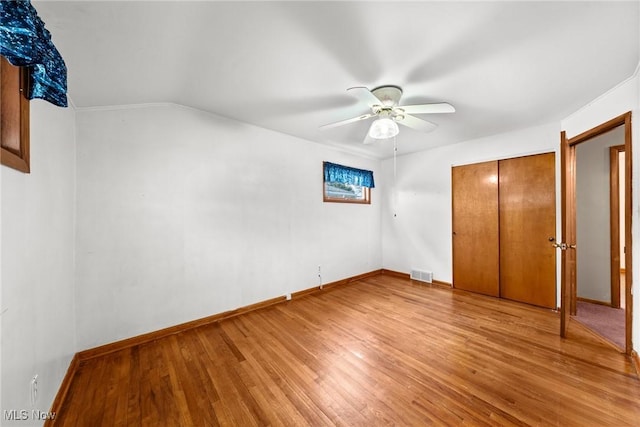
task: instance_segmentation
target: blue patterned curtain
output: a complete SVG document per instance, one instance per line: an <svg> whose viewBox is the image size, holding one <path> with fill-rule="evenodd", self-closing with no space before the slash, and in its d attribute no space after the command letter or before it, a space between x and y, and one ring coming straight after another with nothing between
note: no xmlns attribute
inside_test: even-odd
<svg viewBox="0 0 640 427"><path fill-rule="evenodd" d="M50 34L29 0L7 1L2 0L0 4L0 55L4 56L13 66L24 66L29 67L29 88L28 99L41 98L58 106L67 107L67 70L64 61L52 42Z"/></svg>
<svg viewBox="0 0 640 427"><path fill-rule="evenodd" d="M337 182L341 183L361 186L371 188L375 188L372 170L371 171L354 168L328 162L324 162L324 182Z"/></svg>

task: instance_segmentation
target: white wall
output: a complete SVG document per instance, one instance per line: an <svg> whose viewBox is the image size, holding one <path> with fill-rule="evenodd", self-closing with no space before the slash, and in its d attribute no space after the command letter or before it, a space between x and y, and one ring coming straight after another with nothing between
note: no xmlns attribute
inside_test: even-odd
<svg viewBox="0 0 640 427"><path fill-rule="evenodd" d="M632 280L633 308L632 340L635 351L640 351L640 298L636 290L637 277L640 272L640 250L639 205L639 198L638 188L640 184L640 157L638 148L640 144L640 78L639 67L633 77L620 84L591 103L562 121L561 126L567 133L567 137L570 138L599 125L628 111L632 111L632 159L634 167L632 174L632 245L633 253L632 268L633 276Z"/></svg>
<svg viewBox="0 0 640 427"><path fill-rule="evenodd" d="M175 105L154 105L114 109L78 111L76 300L79 350L89 348L319 285L318 266L322 266L322 279L326 283L381 268L380 209L380 189L372 189L372 205L322 203L322 160L373 170L379 182L379 161L355 156L286 135Z"/></svg>
<svg viewBox="0 0 640 427"><path fill-rule="evenodd" d="M612 130L576 147L576 201L577 259L577 296L583 298L609 303L611 302L611 266L610 199L610 158L609 147L617 145L625 145L624 125Z"/></svg>
<svg viewBox="0 0 640 427"><path fill-rule="evenodd" d="M559 163L559 128L557 124L550 124L442 147L397 158L395 179L394 175L393 158L383 161L384 202L382 210L382 232L383 268L408 273L413 267L433 271L434 279L452 283L451 166L546 152L556 152L556 163ZM557 193L559 209L559 184Z"/></svg>
<svg viewBox="0 0 640 427"><path fill-rule="evenodd" d="M4 301L2 295L3 284L2 277L2 248L3 244L2 237L2 185L3 181L2 178L3 174L0 171L0 411L3 409L2 400L2 358L2 316L4 313ZM2 168L1 164L0 168Z"/></svg>
<svg viewBox="0 0 640 427"><path fill-rule="evenodd" d="M1 347L2 357L2 410L37 410L48 411L75 351L74 282L75 144L74 110L58 108L42 101L31 101L31 174L24 174L4 166L0 167L2 179L1 218L2 253L1 264L1 293L2 321ZM38 374L39 384L36 406L30 404L30 381L34 374ZM41 421L17 421L15 425L40 425ZM13 425L8 422L0 422L4 425Z"/></svg>

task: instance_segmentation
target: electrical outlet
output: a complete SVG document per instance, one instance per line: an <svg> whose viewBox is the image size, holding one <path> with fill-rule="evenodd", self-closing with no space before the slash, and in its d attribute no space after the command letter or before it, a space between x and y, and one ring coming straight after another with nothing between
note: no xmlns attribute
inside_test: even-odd
<svg viewBox="0 0 640 427"><path fill-rule="evenodd" d="M319 264L318 269L318 274L320 277L321 273L321 267Z"/></svg>
<svg viewBox="0 0 640 427"><path fill-rule="evenodd" d="M31 406L35 406L37 400L38 392L38 376L36 373L32 378L30 384L30 394Z"/></svg>

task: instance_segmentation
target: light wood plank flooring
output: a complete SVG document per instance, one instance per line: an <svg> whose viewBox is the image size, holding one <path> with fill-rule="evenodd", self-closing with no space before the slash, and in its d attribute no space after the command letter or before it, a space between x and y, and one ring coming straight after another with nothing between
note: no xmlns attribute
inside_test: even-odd
<svg viewBox="0 0 640 427"><path fill-rule="evenodd" d="M343 425L532 425L573 426L640 425L640 382L626 357L596 340L577 323L571 323L567 340L559 338L559 317L555 312L508 301L415 283L394 277L382 275L334 288L82 363L54 425L59 426L162 426Z"/></svg>

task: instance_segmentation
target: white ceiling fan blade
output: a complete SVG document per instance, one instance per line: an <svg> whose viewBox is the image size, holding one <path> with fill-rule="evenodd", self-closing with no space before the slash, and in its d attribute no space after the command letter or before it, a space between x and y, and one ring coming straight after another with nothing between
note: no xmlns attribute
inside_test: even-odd
<svg viewBox="0 0 640 427"><path fill-rule="evenodd" d="M382 105L382 103L370 90L365 87L354 87L347 89L348 92L370 107L370 108L376 105Z"/></svg>
<svg viewBox="0 0 640 427"><path fill-rule="evenodd" d="M336 127L355 122L367 119L374 116L374 114L372 113L368 113L357 117L339 121L320 126L321 129L328 129Z"/></svg>
<svg viewBox="0 0 640 427"><path fill-rule="evenodd" d="M431 122L406 114L405 114L403 119L396 121L398 123L416 130L423 132L430 132L436 129L437 125Z"/></svg>
<svg viewBox="0 0 640 427"><path fill-rule="evenodd" d="M455 108L451 105L447 103L434 103L430 104L410 105L400 106L395 110L402 110L408 114L422 114L445 113L451 113L455 112Z"/></svg>

